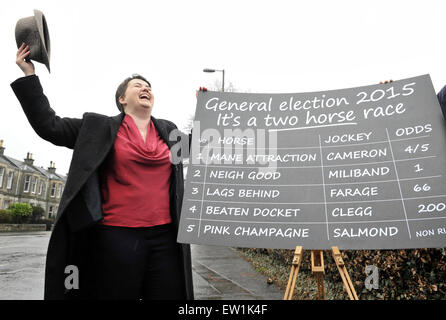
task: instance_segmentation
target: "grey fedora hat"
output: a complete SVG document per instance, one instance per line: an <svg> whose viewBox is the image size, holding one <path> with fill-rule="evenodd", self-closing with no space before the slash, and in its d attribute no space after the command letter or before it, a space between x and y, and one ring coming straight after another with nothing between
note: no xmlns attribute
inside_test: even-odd
<svg viewBox="0 0 446 320"><path fill-rule="evenodd" d="M42 12L38 10L34 10L34 16L23 18L17 21L15 32L15 36L18 49L23 42L30 46L31 54L27 57L30 59L45 64L45 65L50 73L50 40L49 33L45 17Z"/></svg>

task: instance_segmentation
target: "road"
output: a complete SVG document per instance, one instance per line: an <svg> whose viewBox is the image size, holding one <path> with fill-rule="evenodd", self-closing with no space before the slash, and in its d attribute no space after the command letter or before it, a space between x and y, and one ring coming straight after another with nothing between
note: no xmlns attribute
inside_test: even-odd
<svg viewBox="0 0 446 320"><path fill-rule="evenodd" d="M215 246L191 245L195 300L202 300L277 300L282 299L283 293L273 285L267 284L265 277L260 274L232 248ZM46 255L50 232L28 232L26 233L0 233L0 300L43 300L44 276L44 270Z"/></svg>
<svg viewBox="0 0 446 320"><path fill-rule="evenodd" d="M46 255L50 232L33 232L29 233L0 233L0 300L38 300L43 299L44 275L44 270Z"/></svg>

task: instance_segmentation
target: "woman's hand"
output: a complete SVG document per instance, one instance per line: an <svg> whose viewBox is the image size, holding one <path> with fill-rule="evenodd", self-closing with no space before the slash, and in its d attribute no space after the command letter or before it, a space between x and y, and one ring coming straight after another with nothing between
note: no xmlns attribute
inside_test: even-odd
<svg viewBox="0 0 446 320"><path fill-rule="evenodd" d="M199 90L196 90L196 96L198 99L198 92L201 91L206 92L207 90L208 89L204 87L200 87Z"/></svg>
<svg viewBox="0 0 446 320"><path fill-rule="evenodd" d="M30 52L30 47L24 43L22 43L22 44L18 50L16 56L16 63L24 73L26 77L27 76L35 74L35 69L33 63L30 61L26 61L26 58L29 56Z"/></svg>

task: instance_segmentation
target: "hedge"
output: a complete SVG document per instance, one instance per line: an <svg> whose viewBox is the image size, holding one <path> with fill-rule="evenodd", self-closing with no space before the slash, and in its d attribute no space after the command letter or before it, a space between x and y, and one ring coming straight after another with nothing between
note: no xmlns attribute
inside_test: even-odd
<svg viewBox="0 0 446 320"><path fill-rule="evenodd" d="M12 223L13 218L11 214L6 210L0 209L0 223Z"/></svg>
<svg viewBox="0 0 446 320"><path fill-rule="evenodd" d="M42 207L36 206L38 207L33 207L33 215L28 215L24 217L18 217L14 215L12 211L8 209L6 210L0 209L0 223L9 224L17 223L38 224L46 224L47 231L51 230L51 227L54 222L54 218L48 219L43 217L42 213L40 213L44 210L40 208Z"/></svg>
<svg viewBox="0 0 446 320"><path fill-rule="evenodd" d="M398 300L415 299L419 300L432 299L446 299L446 253L444 248L438 249L387 250L347 250L341 251L342 256L357 293L360 299L383 299ZM268 276L274 274L274 270L286 270L290 271L294 250L260 249L239 249L256 256L263 261L270 261L270 272L263 270ZM330 296L336 299L349 299L342 287L342 281L330 250L325 250L324 254L326 287L337 292L331 292ZM367 265L373 265L377 267L379 272L379 288L370 290L365 287L365 280L367 276L365 269ZM310 250L304 250L300 273L305 272L309 275L311 271ZM280 287L284 288L284 284L280 283ZM268 259L261 258L267 255Z"/></svg>

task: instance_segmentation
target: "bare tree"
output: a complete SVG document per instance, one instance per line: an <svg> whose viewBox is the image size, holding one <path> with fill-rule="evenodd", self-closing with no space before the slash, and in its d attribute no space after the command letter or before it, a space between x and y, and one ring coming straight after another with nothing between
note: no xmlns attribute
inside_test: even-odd
<svg viewBox="0 0 446 320"><path fill-rule="evenodd" d="M193 124L195 116L195 115L190 113L187 117L187 121L182 131L187 134L191 134L192 128L193 128Z"/></svg>
<svg viewBox="0 0 446 320"><path fill-rule="evenodd" d="M191 133L193 127L193 123L195 118L195 114L190 114L189 113L187 122L183 130L186 133ZM222 81L218 79L216 79L213 84L213 85L206 86L207 90L221 92L222 86ZM251 91L249 90L241 90L237 88L236 87L232 82L229 82L229 84L225 85L225 92L243 92L248 93Z"/></svg>

